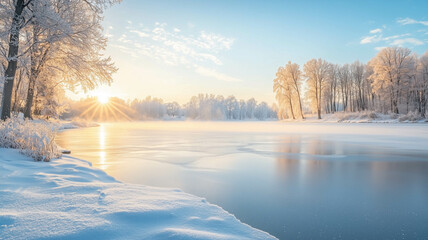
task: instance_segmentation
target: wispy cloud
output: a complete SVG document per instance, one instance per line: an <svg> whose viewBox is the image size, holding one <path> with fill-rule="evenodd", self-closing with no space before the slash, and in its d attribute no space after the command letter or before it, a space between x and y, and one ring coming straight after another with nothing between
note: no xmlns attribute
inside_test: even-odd
<svg viewBox="0 0 428 240"><path fill-rule="evenodd" d="M217 72L216 70L203 67L197 67L195 70L197 73L204 76L216 78L216 79L229 82L240 82L243 80L229 76L222 73Z"/></svg>
<svg viewBox="0 0 428 240"><path fill-rule="evenodd" d="M126 34L122 34L118 39L119 42L124 43L131 43L131 42L128 38L127 40L127 35Z"/></svg>
<svg viewBox="0 0 428 240"><path fill-rule="evenodd" d="M375 32L380 34L375 34L371 36L366 36L361 39L360 43L363 44L374 43L383 41L384 42L390 42L391 40L401 38L406 36L410 36L412 34L407 33L403 34L393 35L385 37L383 37L383 34L379 33L382 31L377 31ZM372 33L373 30L369 32Z"/></svg>
<svg viewBox="0 0 428 240"><path fill-rule="evenodd" d="M195 72L201 75L210 77L224 81L240 81L238 78L231 77L216 71L213 67L202 67L206 65L222 66L223 64L218 55L224 51L230 50L234 42L234 38L226 37L220 34L204 31L188 34L176 27L170 27L165 23L156 22L153 27L149 27L141 25L136 26L131 23L127 26L127 32L116 39L116 43L115 47L120 46L119 49L124 52L129 53L131 48L133 52L132 56L143 56L150 57L169 65L183 65L187 68L193 68Z"/></svg>
<svg viewBox="0 0 428 240"><path fill-rule="evenodd" d="M402 39L397 39L393 41L390 45L402 46L406 44L410 44L418 46L419 45L423 45L424 43L424 42L418 39L414 38L406 38Z"/></svg>
<svg viewBox="0 0 428 240"><path fill-rule="evenodd" d="M420 21L410 18L407 17L403 19L398 19L397 22L398 23L402 25L415 24L421 24L427 26L428 26L428 21Z"/></svg>
<svg viewBox="0 0 428 240"><path fill-rule="evenodd" d="M384 24L381 28L373 29L369 31L370 35L364 36L360 39L360 44L371 44L378 43L383 44L374 48L377 50L379 50L383 48L387 45L403 46L407 45L408 46L418 46L423 45L426 43L417 37L424 37L420 35L424 31L420 30L416 32L399 34L391 35L386 35L385 32L387 30L391 31L391 27L387 28ZM417 21L409 18L397 20L400 25L415 24L428 24L428 22L421 21Z"/></svg>
<svg viewBox="0 0 428 240"><path fill-rule="evenodd" d="M362 44L366 44L376 42L378 42L382 40L382 36L380 35L374 35L372 36L366 36L361 39L360 43Z"/></svg>
<svg viewBox="0 0 428 240"><path fill-rule="evenodd" d="M416 46L423 45L424 43L423 41L416 38L402 38L404 37L412 35L408 33L405 34L393 35L391 36L383 37L382 34L375 34L377 35L363 37L360 42L360 44L378 43L379 42L385 43L390 45L403 46L407 44L413 45ZM376 50L380 50L377 48L384 48L382 47L375 47Z"/></svg>
<svg viewBox="0 0 428 240"><path fill-rule="evenodd" d="M135 33L136 34L140 37L149 37L150 35L144 32L136 30L130 30L131 33Z"/></svg>
<svg viewBox="0 0 428 240"><path fill-rule="evenodd" d="M382 31L382 29L378 28L376 29L374 29L369 32L372 34L381 33Z"/></svg>
<svg viewBox="0 0 428 240"><path fill-rule="evenodd" d="M409 36L412 34L407 33L405 34L394 35L382 38L382 40L387 41L394 39L400 38L402 37Z"/></svg>

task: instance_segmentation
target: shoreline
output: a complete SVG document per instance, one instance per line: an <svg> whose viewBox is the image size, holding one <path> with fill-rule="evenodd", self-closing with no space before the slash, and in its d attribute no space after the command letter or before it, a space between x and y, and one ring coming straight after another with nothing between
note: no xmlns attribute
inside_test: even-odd
<svg viewBox="0 0 428 240"><path fill-rule="evenodd" d="M178 238L203 239L277 239L270 234L252 227L242 222L233 215L216 205L208 203L205 199L174 189L152 187L138 184L131 184L119 182L100 169L92 167L90 162L69 156L65 156L46 162L37 162L21 154L17 150L0 148L0 177L1 181L0 192L1 211L0 216L0 235L8 239L68 238L68 239L91 238L105 238L120 239L124 237L131 239L147 238L152 239L174 239Z"/></svg>

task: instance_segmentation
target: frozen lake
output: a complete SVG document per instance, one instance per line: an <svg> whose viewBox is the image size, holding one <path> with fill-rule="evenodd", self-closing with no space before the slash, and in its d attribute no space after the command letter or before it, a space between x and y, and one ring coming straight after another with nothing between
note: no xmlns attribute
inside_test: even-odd
<svg viewBox="0 0 428 240"><path fill-rule="evenodd" d="M246 122L134 122L130 123L107 123L97 127L62 131L57 138L58 144L72 151L72 156L88 160L122 182L181 189L186 192L203 197L233 214L243 222L272 234L281 239L428 239L428 124L369 124Z"/></svg>

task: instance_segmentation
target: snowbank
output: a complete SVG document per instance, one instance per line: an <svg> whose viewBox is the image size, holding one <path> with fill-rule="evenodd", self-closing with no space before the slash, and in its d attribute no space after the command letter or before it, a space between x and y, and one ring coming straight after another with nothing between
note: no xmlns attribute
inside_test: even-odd
<svg viewBox="0 0 428 240"><path fill-rule="evenodd" d="M13 149L2 149L0 151L0 239L156 239L275 239L270 235L242 223L233 216L217 206L207 203L204 199L187 194L178 190L149 187L140 185L126 184L118 182L104 172L90 166L88 162L67 156L47 162L36 162Z"/></svg>
<svg viewBox="0 0 428 240"><path fill-rule="evenodd" d="M428 120L421 117L418 113L414 112L410 112L406 114L385 114L379 113L372 111L365 111L361 112L337 112L333 114L322 114L322 119L317 119L316 115L310 114L306 115L304 120L299 119L295 120L288 119L282 120L287 122L291 121L296 122L304 121L305 122L333 122L356 123L421 123L428 122Z"/></svg>

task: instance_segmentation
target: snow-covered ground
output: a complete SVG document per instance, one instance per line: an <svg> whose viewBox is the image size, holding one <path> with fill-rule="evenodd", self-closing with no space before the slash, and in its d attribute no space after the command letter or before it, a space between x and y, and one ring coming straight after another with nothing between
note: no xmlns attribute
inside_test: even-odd
<svg viewBox="0 0 428 240"><path fill-rule="evenodd" d="M86 161L66 156L47 162L36 162L30 158L20 154L17 150L0 148L0 239L160 239L275 239L270 235L242 223L233 216L217 206L207 203L204 199L184 193L179 190L158 188L131 184L125 184L117 181L102 171L94 168Z"/></svg>
<svg viewBox="0 0 428 240"><path fill-rule="evenodd" d="M297 119L296 120L290 119L286 119L281 121L290 122L329 122L360 123L423 123L428 122L428 119L420 117L418 113L412 112L407 113L409 114L384 114L371 111L366 111L362 112L337 112L333 114L322 114L322 119L318 119L316 114L305 114L305 120Z"/></svg>

